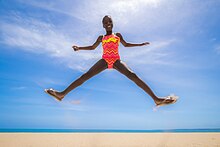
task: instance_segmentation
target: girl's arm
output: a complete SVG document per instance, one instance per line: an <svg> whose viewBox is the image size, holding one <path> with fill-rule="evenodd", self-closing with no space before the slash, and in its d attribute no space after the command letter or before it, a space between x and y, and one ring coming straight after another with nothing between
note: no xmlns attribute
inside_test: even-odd
<svg viewBox="0 0 220 147"><path fill-rule="evenodd" d="M103 36L99 36L94 44L90 46L79 47L75 45L71 47L74 49L74 51L83 50L93 50L101 43L102 39Z"/></svg>
<svg viewBox="0 0 220 147"><path fill-rule="evenodd" d="M120 33L116 33L116 35L120 38L120 42L126 47L130 47L141 46L151 44L148 42L141 43L139 44L129 43L125 41Z"/></svg>

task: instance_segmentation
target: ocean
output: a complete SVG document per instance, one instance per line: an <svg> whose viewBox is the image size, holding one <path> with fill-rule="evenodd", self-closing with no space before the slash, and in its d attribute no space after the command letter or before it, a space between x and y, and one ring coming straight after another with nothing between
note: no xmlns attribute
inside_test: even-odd
<svg viewBox="0 0 220 147"><path fill-rule="evenodd" d="M203 133L208 132L220 132L220 129L178 129L160 130L116 130L94 129L0 129L0 133L196 133L200 132Z"/></svg>

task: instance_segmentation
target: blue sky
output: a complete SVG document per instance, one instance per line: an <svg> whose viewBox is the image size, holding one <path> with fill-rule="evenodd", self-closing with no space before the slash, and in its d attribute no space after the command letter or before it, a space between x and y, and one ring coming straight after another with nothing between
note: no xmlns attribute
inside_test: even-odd
<svg viewBox="0 0 220 147"><path fill-rule="evenodd" d="M1 91L0 98L0 128L50 128L89 129L161 129L194 128L220 128L219 86L220 80L220 17L220 0L205 1L197 0L187 1L181 0L177 1L173 0L168 1L162 0L133 0L127 1L119 0L103 1L99 0L89 1L84 0L76 1L66 0L68 1L50 0L43 1L33 0L28 1L22 0L0 0L0 51L0 87ZM105 33L101 23L102 17L107 14L111 15L114 22L114 31L122 34L125 40L129 42L140 43L147 41L151 42L149 46L129 48L125 48L120 44L120 51L121 59L142 79L149 85L158 96L166 96L174 93L180 97L179 101L174 105L162 107L157 110L154 109L154 104L151 98L132 82L115 70L106 70L88 81L67 95L62 102L57 102L52 98L44 93L44 88L52 88L62 90L91 67L95 62L101 58L102 51L101 44L96 50L75 52L71 49L72 45L84 46L93 44L98 36Z"/></svg>

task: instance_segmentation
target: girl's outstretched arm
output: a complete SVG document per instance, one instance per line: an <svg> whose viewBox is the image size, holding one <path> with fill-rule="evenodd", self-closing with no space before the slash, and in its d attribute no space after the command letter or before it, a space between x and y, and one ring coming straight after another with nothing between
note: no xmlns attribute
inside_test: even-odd
<svg viewBox="0 0 220 147"><path fill-rule="evenodd" d="M140 43L140 44L129 43L125 41L120 33L116 33L116 35L120 38L120 42L126 47L133 47L138 46L142 46L150 44L149 42Z"/></svg>
<svg viewBox="0 0 220 147"><path fill-rule="evenodd" d="M75 50L73 51L84 50L93 50L101 43L102 39L103 36L99 36L94 44L90 46L79 47L75 45L74 45L71 47Z"/></svg>

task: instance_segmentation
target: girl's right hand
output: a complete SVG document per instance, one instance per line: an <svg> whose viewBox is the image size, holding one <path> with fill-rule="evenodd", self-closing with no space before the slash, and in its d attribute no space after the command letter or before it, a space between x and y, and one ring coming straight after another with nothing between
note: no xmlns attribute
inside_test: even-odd
<svg viewBox="0 0 220 147"><path fill-rule="evenodd" d="M74 46L71 47L74 49L74 51L78 51L79 49L79 47L74 45Z"/></svg>
<svg viewBox="0 0 220 147"><path fill-rule="evenodd" d="M151 43L147 42L145 42L140 45L144 46L145 45L149 45Z"/></svg>

